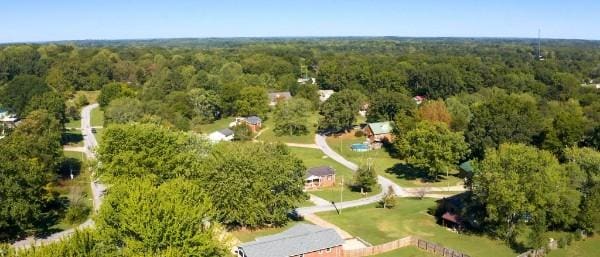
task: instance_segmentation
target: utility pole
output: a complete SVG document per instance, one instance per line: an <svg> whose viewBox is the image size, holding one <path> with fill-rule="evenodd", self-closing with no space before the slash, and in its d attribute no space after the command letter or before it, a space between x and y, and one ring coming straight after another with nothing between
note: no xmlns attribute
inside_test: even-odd
<svg viewBox="0 0 600 257"><path fill-rule="evenodd" d="M342 175L342 180L340 190L340 205L339 214L341 214L343 207L342 208L343 196L344 182L344 178Z"/></svg>

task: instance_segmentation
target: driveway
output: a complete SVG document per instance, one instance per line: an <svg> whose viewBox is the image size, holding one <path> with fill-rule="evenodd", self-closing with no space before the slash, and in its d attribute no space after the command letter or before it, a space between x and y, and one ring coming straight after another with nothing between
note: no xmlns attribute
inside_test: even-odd
<svg viewBox="0 0 600 257"><path fill-rule="evenodd" d="M95 136L92 132L91 121L91 112L94 108L98 108L99 104L91 104L93 105L88 105L82 108L81 113L81 129L84 140L84 147L79 150L83 151L88 159L95 159L96 157L94 150L97 146L97 142ZM37 246L49 244L59 241L73 234L77 230L95 227L94 221L90 218L76 228L66 230L52 234L44 238L35 238L31 237L11 244L15 248L19 248L24 249L33 246ZM91 184L94 212L98 211L102 202L102 198L106 187L98 181L91 181Z"/></svg>

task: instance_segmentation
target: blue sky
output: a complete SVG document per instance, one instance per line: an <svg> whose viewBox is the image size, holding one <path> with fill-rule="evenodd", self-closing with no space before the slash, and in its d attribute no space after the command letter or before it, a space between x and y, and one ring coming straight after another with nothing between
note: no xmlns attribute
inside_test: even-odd
<svg viewBox="0 0 600 257"><path fill-rule="evenodd" d="M0 4L0 42L18 42L87 39L119 39L142 38L191 37L317 36L400 36L433 37L445 36L460 37L536 37L538 28L542 30L542 37L557 38L600 39L600 0L565 1L547 0L494 1L440 0L401 1L381 0L309 0L281 1L269 0L238 1L228 0L198 1L112 0L52 0L2 0Z"/></svg>

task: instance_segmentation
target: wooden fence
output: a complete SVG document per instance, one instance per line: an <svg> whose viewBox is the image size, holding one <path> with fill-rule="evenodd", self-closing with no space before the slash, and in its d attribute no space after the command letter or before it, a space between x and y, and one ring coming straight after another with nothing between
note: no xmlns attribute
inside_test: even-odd
<svg viewBox="0 0 600 257"><path fill-rule="evenodd" d="M383 253L398 249L404 247L410 246L414 246L426 251L433 253L440 256L449 257L471 257L468 255L449 248L444 247L440 245L410 236L403 238L386 243L374 246L367 247L358 249L348 250L344 250L344 257L358 257L369 256Z"/></svg>

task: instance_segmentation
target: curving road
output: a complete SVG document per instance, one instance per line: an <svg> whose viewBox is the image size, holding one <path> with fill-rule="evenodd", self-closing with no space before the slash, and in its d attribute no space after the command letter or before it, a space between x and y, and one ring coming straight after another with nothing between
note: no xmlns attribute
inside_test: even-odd
<svg viewBox="0 0 600 257"><path fill-rule="evenodd" d="M82 108L81 113L81 129L84 140L83 139L84 144L83 151L88 159L95 159L96 156L94 150L98 145L95 136L92 132L91 119L91 111L100 106L97 104L91 104ZM49 244L59 241L64 238L73 234L77 230L79 230L94 227L94 221L90 218L76 228L66 230L52 234L44 238L36 238L30 237L12 244L13 247L22 249L37 246ZM96 180L92 180L91 184L94 212L98 211L101 204L103 195L106 188L103 184L100 183Z"/></svg>
<svg viewBox="0 0 600 257"><path fill-rule="evenodd" d="M378 175L377 179L382 191L376 195L356 200L336 203L336 208L341 209L365 205L377 202L384 196L390 186L393 188L395 194L400 197L412 197L417 196L419 190L414 188L408 189L401 187L385 177ZM358 165L349 161L330 148L326 141L326 137L318 133L315 137L315 143L325 155L353 171L358 170ZM298 215L303 216L305 215L319 212L332 211L336 209L331 203L326 205L322 205L297 208L295 211ZM462 186L452 187L452 191L465 191ZM444 187L445 190L434 188L428 188L428 191L446 191L448 187ZM434 197L439 195L430 195Z"/></svg>

